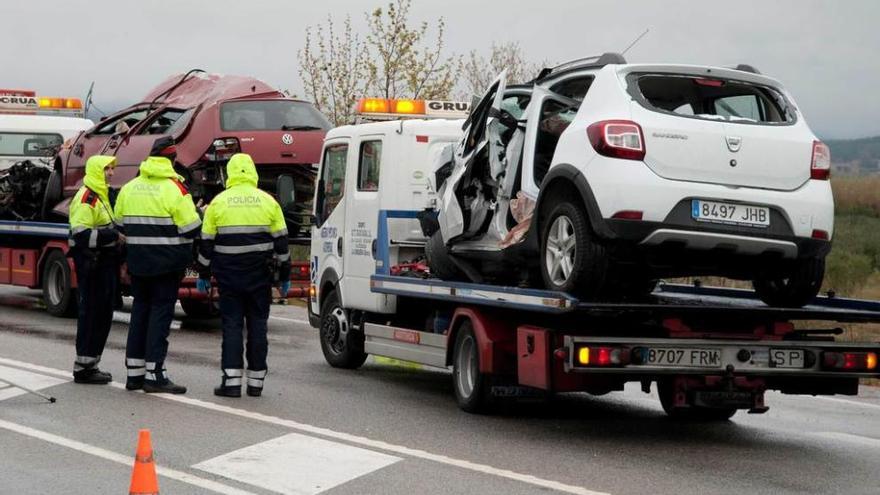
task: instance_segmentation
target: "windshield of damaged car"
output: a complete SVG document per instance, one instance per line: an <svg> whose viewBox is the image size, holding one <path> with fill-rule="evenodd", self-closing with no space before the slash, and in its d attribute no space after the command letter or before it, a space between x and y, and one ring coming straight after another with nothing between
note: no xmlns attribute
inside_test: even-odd
<svg viewBox="0 0 880 495"><path fill-rule="evenodd" d="M328 120L310 103L286 100L261 100L251 101L226 102L221 105L220 118L222 131L284 130L295 131L328 130L333 127Z"/></svg>
<svg viewBox="0 0 880 495"><path fill-rule="evenodd" d="M43 157L54 154L55 148L62 144L63 140L61 134L47 133L0 133L0 156Z"/></svg>
<svg viewBox="0 0 880 495"><path fill-rule="evenodd" d="M792 123L795 118L782 95L772 88L735 80L678 75L645 74L636 76L635 80L642 105L651 110L707 120L719 120L736 123L769 124ZM629 79L632 88L632 75Z"/></svg>

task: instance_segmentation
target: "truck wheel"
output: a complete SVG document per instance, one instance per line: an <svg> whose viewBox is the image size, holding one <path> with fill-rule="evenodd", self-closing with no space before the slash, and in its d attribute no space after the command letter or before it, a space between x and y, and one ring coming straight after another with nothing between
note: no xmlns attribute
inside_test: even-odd
<svg viewBox="0 0 880 495"><path fill-rule="evenodd" d="M545 287L549 290L568 292L591 298L597 297L603 288L608 264L604 247L593 241L586 213L583 209L569 201L562 201L551 207L549 215L542 221L541 250L540 265Z"/></svg>
<svg viewBox="0 0 880 495"><path fill-rule="evenodd" d="M331 291L324 299L321 305L319 330L321 347L326 361L335 368L354 369L360 367L365 361L368 355L363 351L364 341L363 334L351 325L348 312L341 306L337 292Z"/></svg>
<svg viewBox="0 0 880 495"><path fill-rule="evenodd" d="M670 381L660 381L658 384L658 392L661 404L665 413L672 419L682 421L702 422L725 421L729 420L738 410L734 408L711 408L698 406L680 407L673 407L675 391Z"/></svg>
<svg viewBox="0 0 880 495"><path fill-rule="evenodd" d="M494 404L493 398L491 394L491 376L480 372L480 360L478 344L470 322L466 320L458 330L453 353L453 386L456 399L460 408L468 413L483 413L488 411Z"/></svg>
<svg viewBox="0 0 880 495"><path fill-rule="evenodd" d="M43 268L42 286L43 298L49 314L60 317L71 317L76 316L78 309L77 291L71 287L71 271L66 256L59 250L55 249L49 252Z"/></svg>
<svg viewBox="0 0 880 495"><path fill-rule="evenodd" d="M801 307L813 300L821 288L824 277L825 262L824 258L815 258L797 259L787 274L781 275L777 273L763 274L753 281L753 286L758 297L769 306L784 307Z"/></svg>
<svg viewBox="0 0 880 495"><path fill-rule="evenodd" d="M425 247L425 253L428 264L432 274L441 279L449 281L462 280L462 272L450 257L446 246L442 238L441 232L438 229L427 241Z"/></svg>
<svg viewBox="0 0 880 495"><path fill-rule="evenodd" d="M219 309L214 301L208 301L188 299L181 299L180 302L182 308L187 317L198 319L209 319L218 318L220 314Z"/></svg>

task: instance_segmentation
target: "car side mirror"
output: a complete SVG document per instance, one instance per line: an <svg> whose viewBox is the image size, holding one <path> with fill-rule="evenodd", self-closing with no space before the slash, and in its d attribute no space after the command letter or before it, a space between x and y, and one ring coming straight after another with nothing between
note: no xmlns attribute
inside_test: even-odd
<svg viewBox="0 0 880 495"><path fill-rule="evenodd" d="M287 210L294 205L296 201L295 182L293 177L289 175L281 175L277 178L276 187L276 195L282 210Z"/></svg>

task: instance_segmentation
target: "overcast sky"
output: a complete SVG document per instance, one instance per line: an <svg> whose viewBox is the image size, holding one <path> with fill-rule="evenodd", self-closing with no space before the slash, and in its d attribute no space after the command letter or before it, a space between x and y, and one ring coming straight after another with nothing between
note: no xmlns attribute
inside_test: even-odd
<svg viewBox="0 0 880 495"><path fill-rule="evenodd" d="M853 138L880 134L880 1L720 1L466 0L413 0L412 21L431 21L442 16L447 20L449 53L484 51L493 42L519 41L529 59L562 61L608 51L619 51L647 27L651 32L626 55L631 62L670 62L729 66L746 62L787 84L815 132L824 138ZM357 29L366 30L363 12L385 3L377 0L330 0L308 1L260 0L161 0L3 0L0 34L0 88L33 89L46 96L84 96L90 82L95 80L95 103L113 110L141 99L148 90L168 75L197 67L213 72L256 76L275 86L301 94L295 54L302 45L305 27L319 23L329 15L340 20L349 13Z"/></svg>

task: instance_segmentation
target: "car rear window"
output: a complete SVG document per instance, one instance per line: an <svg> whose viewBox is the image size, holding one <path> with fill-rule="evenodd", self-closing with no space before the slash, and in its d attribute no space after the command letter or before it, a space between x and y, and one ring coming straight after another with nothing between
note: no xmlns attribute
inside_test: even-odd
<svg viewBox="0 0 880 495"><path fill-rule="evenodd" d="M678 75L654 74L631 74L628 78L630 90L636 89L636 98L642 105L651 110L694 118L742 123L763 124L782 124L794 122L794 116L787 101L779 92L772 88L735 80Z"/></svg>
<svg viewBox="0 0 880 495"><path fill-rule="evenodd" d="M0 155L5 156L42 157L54 155L56 150L54 148L60 146L64 140L60 134L50 133L8 133L4 132L0 134Z"/></svg>
<svg viewBox="0 0 880 495"><path fill-rule="evenodd" d="M258 101L249 101L227 102L221 105L220 115L221 127L224 131L284 130L329 130L332 126L328 120L313 106L309 103L286 100L262 100Z"/></svg>

